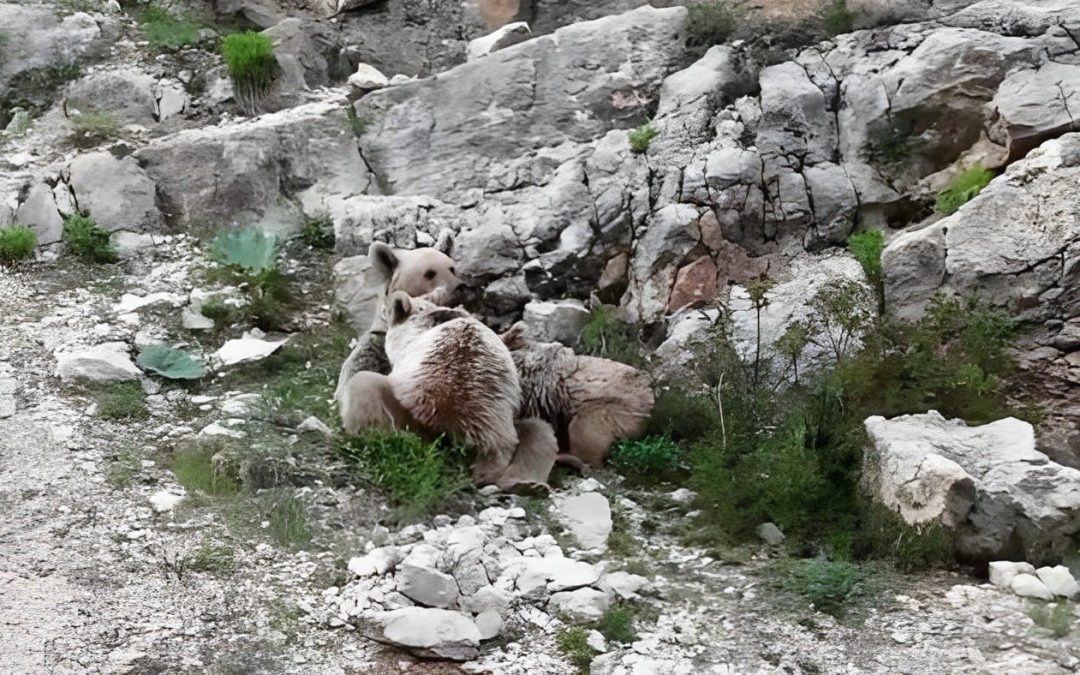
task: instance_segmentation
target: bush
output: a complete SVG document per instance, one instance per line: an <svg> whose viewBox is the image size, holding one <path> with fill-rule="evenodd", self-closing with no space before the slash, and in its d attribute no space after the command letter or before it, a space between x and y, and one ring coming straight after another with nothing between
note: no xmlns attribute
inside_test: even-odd
<svg viewBox="0 0 1080 675"><path fill-rule="evenodd" d="M616 606L609 609L597 623L596 628L608 642L627 644L634 642L637 638L635 627L635 612L627 606Z"/></svg>
<svg viewBox="0 0 1080 675"><path fill-rule="evenodd" d="M660 394L656 399L652 414L645 427L645 434L649 436L666 436L677 442L698 440L719 428L718 410L714 401L703 395L694 396L678 389L671 389Z"/></svg>
<svg viewBox="0 0 1080 675"><path fill-rule="evenodd" d="M584 628L575 626L568 626L559 630L556 636L556 646L572 665L578 669L579 673L588 673L592 659L599 653L587 644L588 633Z"/></svg>
<svg viewBox="0 0 1080 675"><path fill-rule="evenodd" d="M146 395L140 383L136 382L122 382L114 384L100 386L92 390L92 395L97 404L97 413L100 418L119 421L142 420L149 417L149 412L146 406Z"/></svg>
<svg viewBox="0 0 1080 675"><path fill-rule="evenodd" d="M699 52L707 51L710 47L726 42L736 31L745 17L746 12L743 4L734 0L704 0L689 6L688 37L688 45Z"/></svg>
<svg viewBox="0 0 1080 675"><path fill-rule="evenodd" d="M251 31L235 33L226 36L221 45L221 53L234 86L234 95L241 109L248 114L256 114L262 100L268 92L275 75L277 64L270 39L265 35Z"/></svg>
<svg viewBox="0 0 1080 675"><path fill-rule="evenodd" d="M72 131L69 137L69 142L78 149L88 149L119 138L121 134L121 126L114 116L110 112L91 110L71 118Z"/></svg>
<svg viewBox="0 0 1080 675"><path fill-rule="evenodd" d="M152 47L158 50L172 50L196 44L199 39L201 27L197 22L175 16L168 9L155 5L150 5L138 14L138 21L145 36Z"/></svg>
<svg viewBox="0 0 1080 675"><path fill-rule="evenodd" d="M653 127L651 123L645 123L630 132L628 137L631 149L634 153L641 154L647 151L652 139L656 137L659 132Z"/></svg>
<svg viewBox="0 0 1080 675"><path fill-rule="evenodd" d="M796 563L787 570L782 584L783 588L800 596L806 600L818 611L840 618L850 609L852 605L870 594L869 575L861 567L845 562L835 562L823 559L813 559Z"/></svg>
<svg viewBox="0 0 1080 675"><path fill-rule="evenodd" d="M833 36L853 31L856 14L847 7L846 0L834 0L826 6L821 15L821 20L827 32Z"/></svg>
<svg viewBox="0 0 1080 675"><path fill-rule="evenodd" d="M301 238L309 247L319 250L329 250L335 247L335 233L333 221L329 215L321 214L321 215L305 218L301 232Z"/></svg>
<svg viewBox="0 0 1080 675"><path fill-rule="evenodd" d="M607 358L631 365L640 366L644 361L641 356L635 327L616 318L613 311L603 306L593 309L588 321L583 328L579 337L577 348L578 353Z"/></svg>
<svg viewBox="0 0 1080 675"><path fill-rule="evenodd" d="M9 265L32 256L37 243L36 233L28 227L20 226L13 226L5 229L0 229L0 264Z"/></svg>
<svg viewBox="0 0 1080 675"><path fill-rule="evenodd" d="M641 477L649 477L653 479L661 479L679 468L681 457L681 449L668 436L652 436L634 440L621 440L613 448L610 461L621 472Z"/></svg>
<svg viewBox="0 0 1080 675"><path fill-rule="evenodd" d="M945 190L938 194L936 205L936 210L945 215L950 215L956 212L961 206L975 197L993 179L994 173L977 164L955 178Z"/></svg>
<svg viewBox="0 0 1080 675"><path fill-rule="evenodd" d="M340 450L354 465L358 471L385 491L392 505L396 508L401 519L408 520L426 515L441 504L451 495L471 485L466 470L467 449L463 446L440 440L429 442L411 432L391 432L372 430L346 440Z"/></svg>
<svg viewBox="0 0 1080 675"><path fill-rule="evenodd" d="M87 262L100 263L112 263L117 261L118 257L111 243L111 233L99 227L91 217L80 214L73 214L66 219L63 226L62 238L69 252Z"/></svg>

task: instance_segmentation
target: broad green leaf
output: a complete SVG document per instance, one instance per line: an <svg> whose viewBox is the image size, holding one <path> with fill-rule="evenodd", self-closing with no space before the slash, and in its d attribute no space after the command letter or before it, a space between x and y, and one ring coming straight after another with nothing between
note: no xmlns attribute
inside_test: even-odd
<svg viewBox="0 0 1080 675"><path fill-rule="evenodd" d="M207 371L204 365L187 353L163 344L149 345L139 353L136 362L142 369L156 373L168 379L183 380L192 380L202 378Z"/></svg>
<svg viewBox="0 0 1080 675"><path fill-rule="evenodd" d="M252 228L246 228L241 230L222 232L213 241L213 255L222 264L238 267L246 271L256 273L275 268L279 242L277 235Z"/></svg>

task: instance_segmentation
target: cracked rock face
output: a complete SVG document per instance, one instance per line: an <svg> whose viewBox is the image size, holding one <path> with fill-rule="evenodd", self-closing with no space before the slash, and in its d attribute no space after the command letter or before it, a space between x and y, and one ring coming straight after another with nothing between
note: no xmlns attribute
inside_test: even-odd
<svg viewBox="0 0 1080 675"><path fill-rule="evenodd" d="M865 425L871 440L867 453L864 478L871 493L911 524L939 522L955 530L958 555L970 560L985 561L1012 557L1033 562L1060 559L1080 527L1080 471L1057 464L1036 450L1033 426L1011 417L978 427L968 427L960 420L947 420L933 410L927 414L902 416L889 420L877 416L867 419Z"/></svg>

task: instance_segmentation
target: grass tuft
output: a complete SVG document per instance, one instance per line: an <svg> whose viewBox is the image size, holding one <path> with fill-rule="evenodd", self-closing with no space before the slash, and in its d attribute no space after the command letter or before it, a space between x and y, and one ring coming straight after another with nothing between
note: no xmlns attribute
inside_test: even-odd
<svg viewBox="0 0 1080 675"><path fill-rule="evenodd" d="M292 493L283 491L272 497L268 518L270 536L281 546L293 549L300 549L306 547L311 542L313 535L307 516L307 510L303 501Z"/></svg>
<svg viewBox="0 0 1080 675"><path fill-rule="evenodd" d="M90 392L97 405L97 415L104 419L120 421L143 420L149 418L149 411L146 406L146 394L139 382L122 382L113 384L102 385L92 388Z"/></svg>
<svg viewBox="0 0 1080 675"><path fill-rule="evenodd" d="M71 118L72 130L68 139L72 146L79 149L89 149L117 139L121 136L121 126L114 115L106 111L89 110Z"/></svg>
<svg viewBox="0 0 1080 675"><path fill-rule="evenodd" d="M213 460L216 448L209 444L199 444L194 446L179 449L173 454L172 469L178 481L188 492L204 494L210 496L229 496L239 492L241 485L233 478L225 474L216 467Z"/></svg>
<svg viewBox="0 0 1080 675"><path fill-rule="evenodd" d="M251 31L240 33L234 33L225 37L221 45L221 53L234 86L235 97L242 110L248 114L256 114L273 81L277 67L272 44L268 36Z"/></svg>
<svg viewBox="0 0 1080 675"><path fill-rule="evenodd" d="M576 626L570 626L560 629L556 635L556 646L570 664L577 668L579 673L588 673L593 658L597 655L597 651L587 644L588 632L584 628Z"/></svg>
<svg viewBox="0 0 1080 675"><path fill-rule="evenodd" d="M641 154L646 152L651 142L659 133L651 123L645 123L630 132L628 137L630 146L632 151L637 154Z"/></svg>
<svg viewBox="0 0 1080 675"><path fill-rule="evenodd" d="M640 439L619 441L612 450L611 462L620 472L639 478L649 478L653 480L664 480L680 467L682 456L682 452L679 446L666 436L648 436Z"/></svg>
<svg viewBox="0 0 1080 675"><path fill-rule="evenodd" d="M88 216L81 214L73 214L66 219L63 226L62 238L69 252L85 261L95 263L112 263L117 261L118 257L112 245L111 238L111 233L98 226L95 221Z"/></svg>
<svg viewBox="0 0 1080 675"><path fill-rule="evenodd" d="M590 317L580 333L576 351L581 354L603 357L635 366L641 366L645 362L642 357L635 327L616 318L612 309L601 306L592 310Z"/></svg>
<svg viewBox="0 0 1080 675"><path fill-rule="evenodd" d="M825 7L820 16L822 23L829 34L833 36L853 31L855 21L857 17L856 13L849 9L845 0L834 0Z"/></svg>
<svg viewBox="0 0 1080 675"><path fill-rule="evenodd" d="M802 597L818 611L841 619L855 604L872 594L869 573L857 565L846 562L835 562L819 558L817 559L797 561L786 568L781 584L783 589Z"/></svg>
<svg viewBox="0 0 1080 675"><path fill-rule="evenodd" d="M309 247L319 250L332 250L335 245L335 233L333 219L327 214L319 214L314 216L306 217L303 223L301 231L301 238Z"/></svg>
<svg viewBox="0 0 1080 675"><path fill-rule="evenodd" d="M144 35L154 49L161 51L174 50L196 44L199 39L199 34L202 26L195 21L175 15L167 9L158 5L149 5L138 14L138 21Z"/></svg>
<svg viewBox="0 0 1080 675"><path fill-rule="evenodd" d="M952 215L964 204L971 200L985 188L994 177L993 172L977 164L955 178L946 189L939 193L936 203L936 210L945 215Z"/></svg>
<svg viewBox="0 0 1080 675"><path fill-rule="evenodd" d="M220 576L229 576L236 568L236 561L233 549L227 546L205 543L185 560L185 568L195 571L211 573Z"/></svg>
<svg viewBox="0 0 1080 675"><path fill-rule="evenodd" d="M0 264L10 265L32 256L37 243L37 237L34 231L27 227L17 225L0 230Z"/></svg>
<svg viewBox="0 0 1080 675"><path fill-rule="evenodd" d="M634 642L637 638L635 623L636 614L632 608L621 605L610 608L597 623L596 628L608 642L627 644Z"/></svg>
<svg viewBox="0 0 1080 675"><path fill-rule="evenodd" d="M688 46L703 53L713 46L724 43L733 36L745 19L746 11L744 4L735 0L702 0L689 6L688 37Z"/></svg>

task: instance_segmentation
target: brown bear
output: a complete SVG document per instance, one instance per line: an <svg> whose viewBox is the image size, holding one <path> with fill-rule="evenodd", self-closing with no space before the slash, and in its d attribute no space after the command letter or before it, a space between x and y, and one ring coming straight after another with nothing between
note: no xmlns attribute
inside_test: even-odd
<svg viewBox="0 0 1080 675"><path fill-rule="evenodd" d="M381 298L371 328L361 337L341 368L334 398L341 406L343 420L346 415L346 407L342 400L346 385L354 374L363 371L384 374L389 373L389 364L386 359L383 342L386 329L384 316L385 298L391 291L402 290L414 297L423 296L439 305L454 304L463 285L455 272L454 261L450 256L453 244L452 233L445 229L440 235L435 247L410 250L395 249L382 242L373 242L368 253L375 279L381 286Z"/></svg>
<svg viewBox="0 0 1080 675"><path fill-rule="evenodd" d="M550 423L556 431L560 449L559 462L579 466L583 463L595 467L601 466L611 446L616 440L637 438L641 433L656 401L647 374L628 365L602 358L577 355L573 350L557 343L536 343L525 338L523 324L517 324L501 336L510 351L521 381L523 417L537 417Z"/></svg>
<svg viewBox="0 0 1080 675"><path fill-rule="evenodd" d="M447 433L472 445L478 450L472 476L477 483L496 483L509 466L519 442L514 424L521 401L520 381L509 350L493 331L463 309L442 307L396 290L387 299L386 353L391 366L388 382L393 396L418 424L437 433Z"/></svg>

